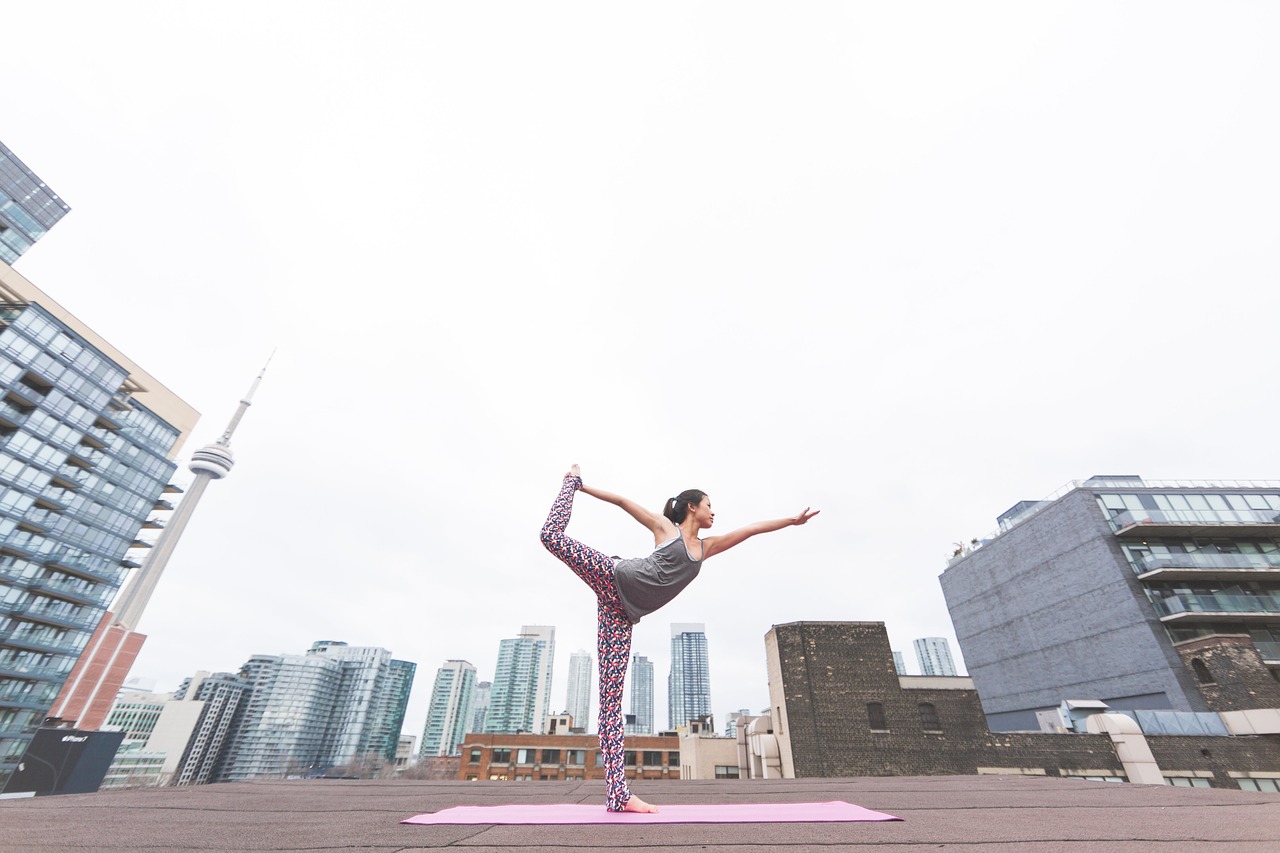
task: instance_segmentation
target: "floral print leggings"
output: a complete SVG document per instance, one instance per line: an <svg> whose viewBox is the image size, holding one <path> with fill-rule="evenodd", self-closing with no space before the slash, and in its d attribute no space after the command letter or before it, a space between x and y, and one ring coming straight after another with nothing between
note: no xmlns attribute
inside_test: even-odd
<svg viewBox="0 0 1280 853"><path fill-rule="evenodd" d="M630 654L632 626L624 612L615 581L613 559L568 537L565 533L570 518L575 491L582 487L581 478L569 476L565 479L541 532L541 541L550 552L570 567L597 595L598 605L599 717L598 730L601 753L604 761L606 778L606 805L609 811L622 811L631 797L625 777L624 722L622 711L622 693Z"/></svg>

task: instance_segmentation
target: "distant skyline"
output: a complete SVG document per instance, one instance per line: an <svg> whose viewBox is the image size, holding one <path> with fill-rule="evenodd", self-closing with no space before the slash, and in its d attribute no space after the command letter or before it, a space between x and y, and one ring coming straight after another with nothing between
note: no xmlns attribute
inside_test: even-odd
<svg viewBox="0 0 1280 853"><path fill-rule="evenodd" d="M938 580L956 546L987 535L1005 509L1095 474L1138 471L1153 479L1280 479L1272 453L1274 343L1247 321L1277 313L1280 114L1269 108L1280 73L1280 5L1155 3L693 4L332 4L292 0L213 7L139 0L105 4L59 0L6 8L4 142L72 208L14 267L202 413L187 449L214 442L248 379L278 350L236 445L237 470L204 498L137 628L149 637L132 672L170 690L194 670L234 671L252 655L280 655L332 636L427 665L464 658L491 680L498 642L522 622L555 625L561 648L595 648L595 597L535 538L566 468L577 461L587 482L656 508L690 486L712 495L718 533L813 506L823 513L806 526L752 539L711 560L678 599L637 625L632 650L663 666L672 622L703 622L713 642L714 714L768 705L763 637L772 625L804 620L884 621L895 649L920 636L955 638ZM580 498L568 534L610 555L642 556L653 537L617 507ZM405 730L421 733L432 679L417 679ZM550 692L563 696L569 656L560 656ZM666 679L657 673L655 703L666 705Z"/></svg>

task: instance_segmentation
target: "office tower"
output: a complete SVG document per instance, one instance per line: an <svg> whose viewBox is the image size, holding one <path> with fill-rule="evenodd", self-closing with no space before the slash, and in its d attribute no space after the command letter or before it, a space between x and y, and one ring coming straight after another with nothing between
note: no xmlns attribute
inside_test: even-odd
<svg viewBox="0 0 1280 853"><path fill-rule="evenodd" d="M687 725L689 721L711 713L711 705L709 679L709 663L705 625L701 623L671 623L671 666L668 682L669 729Z"/></svg>
<svg viewBox="0 0 1280 853"><path fill-rule="evenodd" d="M895 670L898 675L907 675L903 653L898 651L893 651L893 659Z"/></svg>
<svg viewBox="0 0 1280 853"><path fill-rule="evenodd" d="M70 210L69 206L47 187L41 179L36 175L2 143L0 143L0 262L12 264Z"/></svg>
<svg viewBox="0 0 1280 853"><path fill-rule="evenodd" d="M992 730L1036 729L1036 712L1057 707L1064 700L1099 700L1118 710L1228 711L1280 707L1280 686L1272 676L1280 669L1280 537L1280 483L1148 481L1136 476L1100 476L1073 483L1046 501L1022 501L998 518L999 531L952 558L940 581L965 660Z"/></svg>
<svg viewBox="0 0 1280 853"><path fill-rule="evenodd" d="M81 728L97 728L104 720L111 701L126 677L146 638L135 629L189 521L211 480L225 478L235 463L229 444L232 434L247 410L265 371L265 366L253 383L218 442L193 452L189 468L196 475L186 495L165 525L157 541L138 572L114 604L114 613L105 613L95 632L53 705L51 715L76 721ZM173 509L166 504L157 509Z"/></svg>
<svg viewBox="0 0 1280 853"><path fill-rule="evenodd" d="M46 717L130 568L138 566L130 551L145 544L138 538L143 527L157 527L153 513L169 506L163 499L176 465L174 461L198 413L13 269L0 261L0 785L16 767L36 729ZM114 700L121 680L100 698L102 720Z"/></svg>
<svg viewBox="0 0 1280 853"><path fill-rule="evenodd" d="M631 664L629 714L635 721L625 725L625 734L654 734L654 665L646 656L634 655Z"/></svg>
<svg viewBox="0 0 1280 853"><path fill-rule="evenodd" d="M499 653L484 731L492 733L541 733L548 715L554 648L554 626L523 626L518 637L500 641Z"/></svg>
<svg viewBox="0 0 1280 853"><path fill-rule="evenodd" d="M590 710L592 705L591 699L593 690L594 659L591 654L582 649L571 654L565 704L565 710L573 717L573 726L588 730L591 726Z"/></svg>
<svg viewBox="0 0 1280 853"><path fill-rule="evenodd" d="M457 746L463 742L472 717L476 677L475 667L465 660L448 660L437 671L423 732L421 757L458 755Z"/></svg>
<svg viewBox="0 0 1280 853"><path fill-rule="evenodd" d="M752 716L747 708L742 708L737 711L729 713L726 722L723 737L736 737L738 720L742 718L748 718Z"/></svg>
<svg viewBox="0 0 1280 853"><path fill-rule="evenodd" d="M946 676L954 676L958 674L950 652L948 641L944 638L931 637L914 640L914 647L922 675L929 676L935 675Z"/></svg>
<svg viewBox="0 0 1280 853"><path fill-rule="evenodd" d="M477 682L475 697L473 704L473 713L471 723L468 731L478 733L484 732L487 716L492 686L492 682L486 681Z"/></svg>
<svg viewBox="0 0 1280 853"><path fill-rule="evenodd" d="M355 647L336 641L317 641L306 654L253 655L239 673L251 686L251 692L228 749L218 781L236 781L323 772L333 767L394 761L385 755L383 721L393 700L387 697L403 693L402 679L394 676L390 651L374 647ZM397 712L403 720L403 706Z"/></svg>

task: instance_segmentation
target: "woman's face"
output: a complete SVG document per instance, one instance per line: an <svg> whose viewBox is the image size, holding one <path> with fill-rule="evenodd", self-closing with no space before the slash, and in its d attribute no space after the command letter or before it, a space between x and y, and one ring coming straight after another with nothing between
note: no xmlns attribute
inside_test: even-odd
<svg viewBox="0 0 1280 853"><path fill-rule="evenodd" d="M709 496L704 496L700 503L693 508L693 516L700 530L710 528L714 522L714 513L712 510Z"/></svg>

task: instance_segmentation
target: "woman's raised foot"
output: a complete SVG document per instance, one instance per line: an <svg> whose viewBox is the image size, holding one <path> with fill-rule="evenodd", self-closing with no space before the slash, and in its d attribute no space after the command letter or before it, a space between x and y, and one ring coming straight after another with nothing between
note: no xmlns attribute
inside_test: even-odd
<svg viewBox="0 0 1280 853"><path fill-rule="evenodd" d="M566 477L581 478L580 470L580 466L575 462L570 468L569 472L565 475Z"/></svg>

